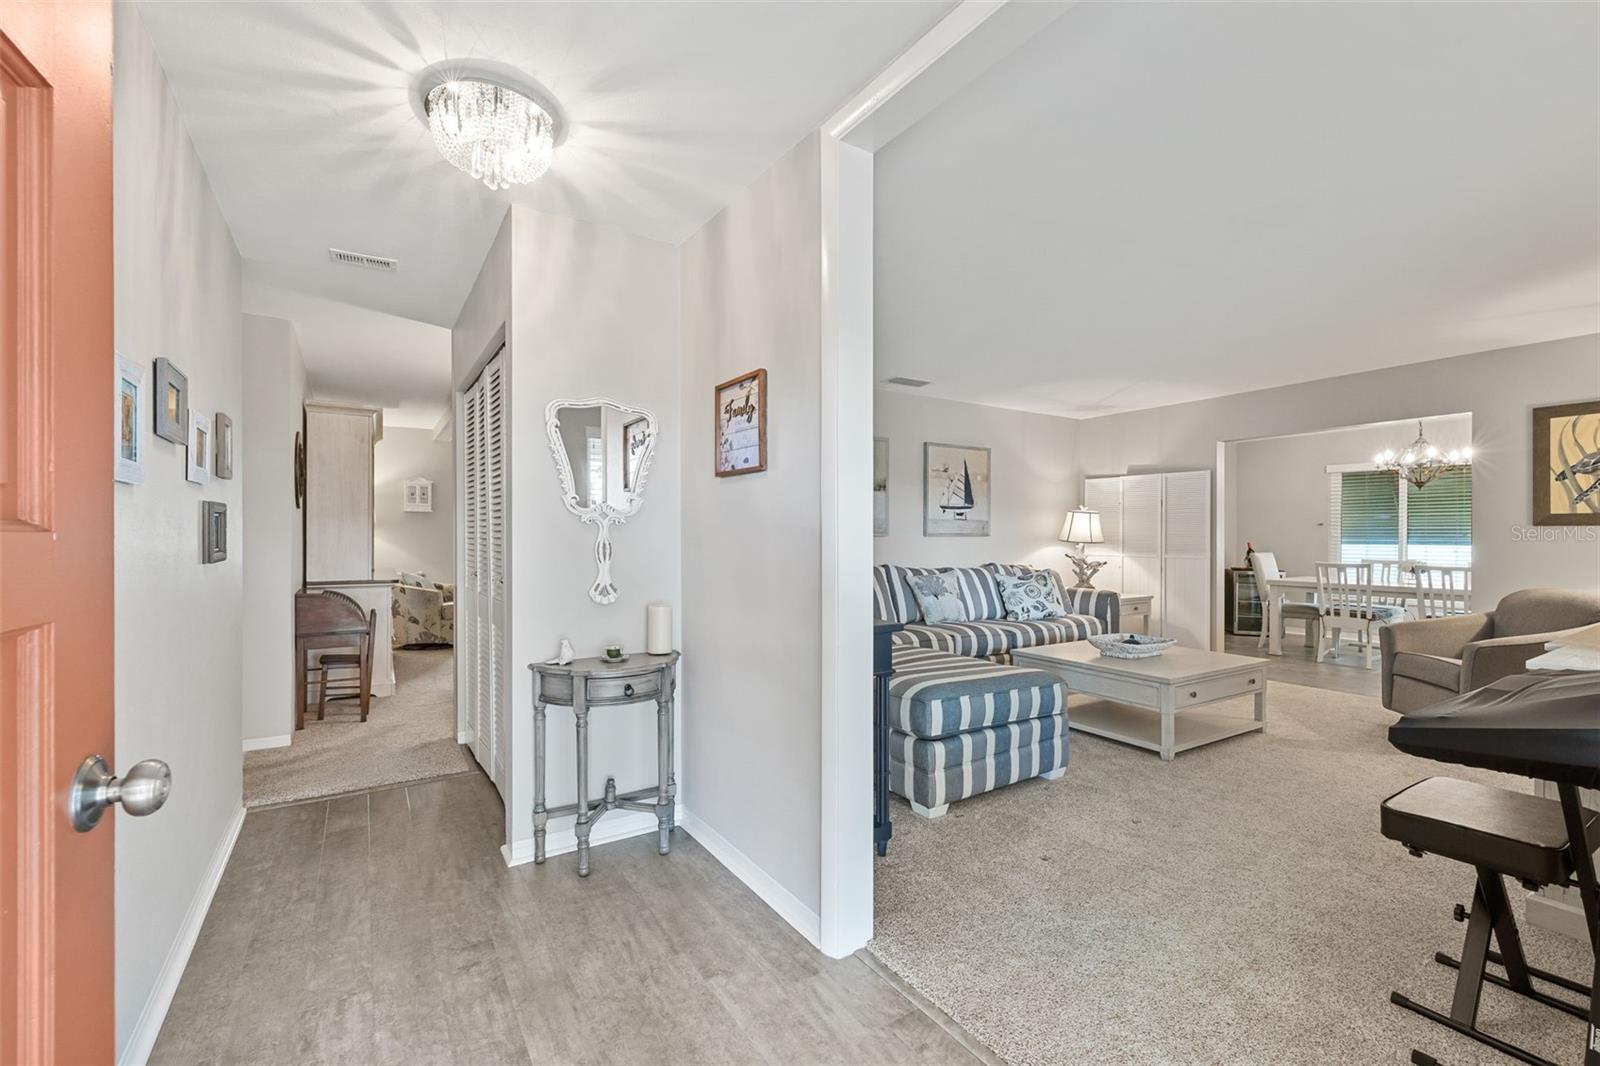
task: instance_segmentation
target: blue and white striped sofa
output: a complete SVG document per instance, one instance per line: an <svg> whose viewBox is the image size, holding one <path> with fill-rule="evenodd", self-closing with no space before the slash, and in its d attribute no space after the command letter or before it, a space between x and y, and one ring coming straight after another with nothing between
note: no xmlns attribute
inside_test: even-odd
<svg viewBox="0 0 1600 1066"><path fill-rule="evenodd" d="M1064 688L1052 674L924 648L900 647L894 654L895 673L890 680L890 790L906 798L916 814L932 818L945 814L949 803L1034 777L1056 779L1064 772L1068 757Z"/></svg>
<svg viewBox="0 0 1600 1066"><path fill-rule="evenodd" d="M1066 642L1117 630L1120 619L1118 595L1105 590L1066 588L1058 573L1049 572L1068 614L1044 620L1023 621L1006 617L995 574L1027 572L1028 567L992 563L971 568L914 568L882 563L874 568L875 619L905 623L893 637L895 674L891 679L890 789L908 800L916 813L933 818L946 812L948 803L1034 777L1058 778L1064 770L1068 754L1065 691L1052 674L1010 666L1010 652L1016 648ZM931 624L924 621L906 578L933 572L954 574L970 621Z"/></svg>
<svg viewBox="0 0 1600 1066"><path fill-rule="evenodd" d="M1057 571L1048 571L1062 601L1070 613L1056 618L1024 622L1007 617L995 577L996 573L1023 573L1032 567L992 563L976 568L915 568L882 563L874 567L874 620L902 622L906 627L892 637L895 645L940 650L963 656L1009 661L1009 653L1016 648L1072 641L1094 634L1117 631L1120 620L1119 596L1108 590L1067 588ZM930 573L955 574L970 621L932 624L924 622L907 578Z"/></svg>

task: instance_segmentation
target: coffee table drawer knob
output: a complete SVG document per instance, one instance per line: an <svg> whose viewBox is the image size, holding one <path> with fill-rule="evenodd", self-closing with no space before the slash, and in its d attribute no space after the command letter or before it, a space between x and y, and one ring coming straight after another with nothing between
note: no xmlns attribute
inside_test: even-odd
<svg viewBox="0 0 1600 1066"><path fill-rule="evenodd" d="M1190 699L1198 698L1198 690L1192 690L1189 694Z"/></svg>

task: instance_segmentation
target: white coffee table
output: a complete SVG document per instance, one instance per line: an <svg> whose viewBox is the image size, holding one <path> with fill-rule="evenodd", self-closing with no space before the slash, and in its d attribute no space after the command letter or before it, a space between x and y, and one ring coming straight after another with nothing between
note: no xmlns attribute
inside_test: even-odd
<svg viewBox="0 0 1600 1066"><path fill-rule="evenodd" d="M1175 646L1156 657L1132 660L1104 657L1085 640L1016 650L1012 654L1014 665L1049 671L1060 677L1071 694L1101 697L1102 701L1068 709L1069 728L1158 752L1165 762L1177 753L1234 736L1264 730L1266 706L1266 660ZM1253 717L1198 709L1245 694L1254 696Z"/></svg>

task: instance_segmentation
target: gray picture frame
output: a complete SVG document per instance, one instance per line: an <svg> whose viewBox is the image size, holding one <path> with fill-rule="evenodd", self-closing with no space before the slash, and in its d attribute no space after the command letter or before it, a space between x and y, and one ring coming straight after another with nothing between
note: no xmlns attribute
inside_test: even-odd
<svg viewBox="0 0 1600 1066"><path fill-rule="evenodd" d="M166 358L159 357L154 360L153 387L151 399L155 435L176 444L188 445L189 388L187 377Z"/></svg>
<svg viewBox="0 0 1600 1066"><path fill-rule="evenodd" d="M224 501L202 501L201 515L202 519L201 539L202 555L201 560L202 564L211 564L225 561L227 557L227 505Z"/></svg>
<svg viewBox="0 0 1600 1066"><path fill-rule="evenodd" d="M889 533L888 488L890 443L888 437L874 436L873 509L874 537L886 537Z"/></svg>
<svg viewBox="0 0 1600 1066"><path fill-rule="evenodd" d="M928 537L959 536L986 537L990 535L992 488L991 450L987 447L960 445L937 442L925 442L923 472L924 501L923 510L923 534ZM951 472L954 462L966 463L964 476L972 498L965 508L950 493L956 488ZM975 463L980 469L972 470Z"/></svg>
<svg viewBox="0 0 1600 1066"><path fill-rule="evenodd" d="M233 470L234 446L233 419L224 413L217 412L214 419L214 434L215 456L213 466L213 476L219 479L232 479L234 475Z"/></svg>

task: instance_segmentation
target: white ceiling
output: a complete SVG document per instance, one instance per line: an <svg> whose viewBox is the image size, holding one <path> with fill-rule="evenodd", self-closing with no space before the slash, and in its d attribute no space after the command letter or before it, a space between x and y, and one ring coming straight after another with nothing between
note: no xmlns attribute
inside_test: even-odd
<svg viewBox="0 0 1600 1066"><path fill-rule="evenodd" d="M1075 417L1154 406L1600 330L1600 7L1592 5L1391 4L1080 4L877 155L877 375L931 379L925 394Z"/></svg>
<svg viewBox="0 0 1600 1066"><path fill-rule="evenodd" d="M449 409L451 393L451 333L442 327L262 283L248 264L241 294L244 312L293 321L307 371L309 391L314 399L382 407L387 426L433 429Z"/></svg>
<svg viewBox="0 0 1600 1066"><path fill-rule="evenodd" d="M949 9L951 2L811 3L146 3L138 6L240 251L259 281L444 326L452 325L510 201L671 242L683 240ZM552 93L569 122L569 133L546 177L516 191L493 193L441 159L409 100L415 78L434 63L467 58L513 65ZM400 259L394 275L330 264L326 255L330 246Z"/></svg>

